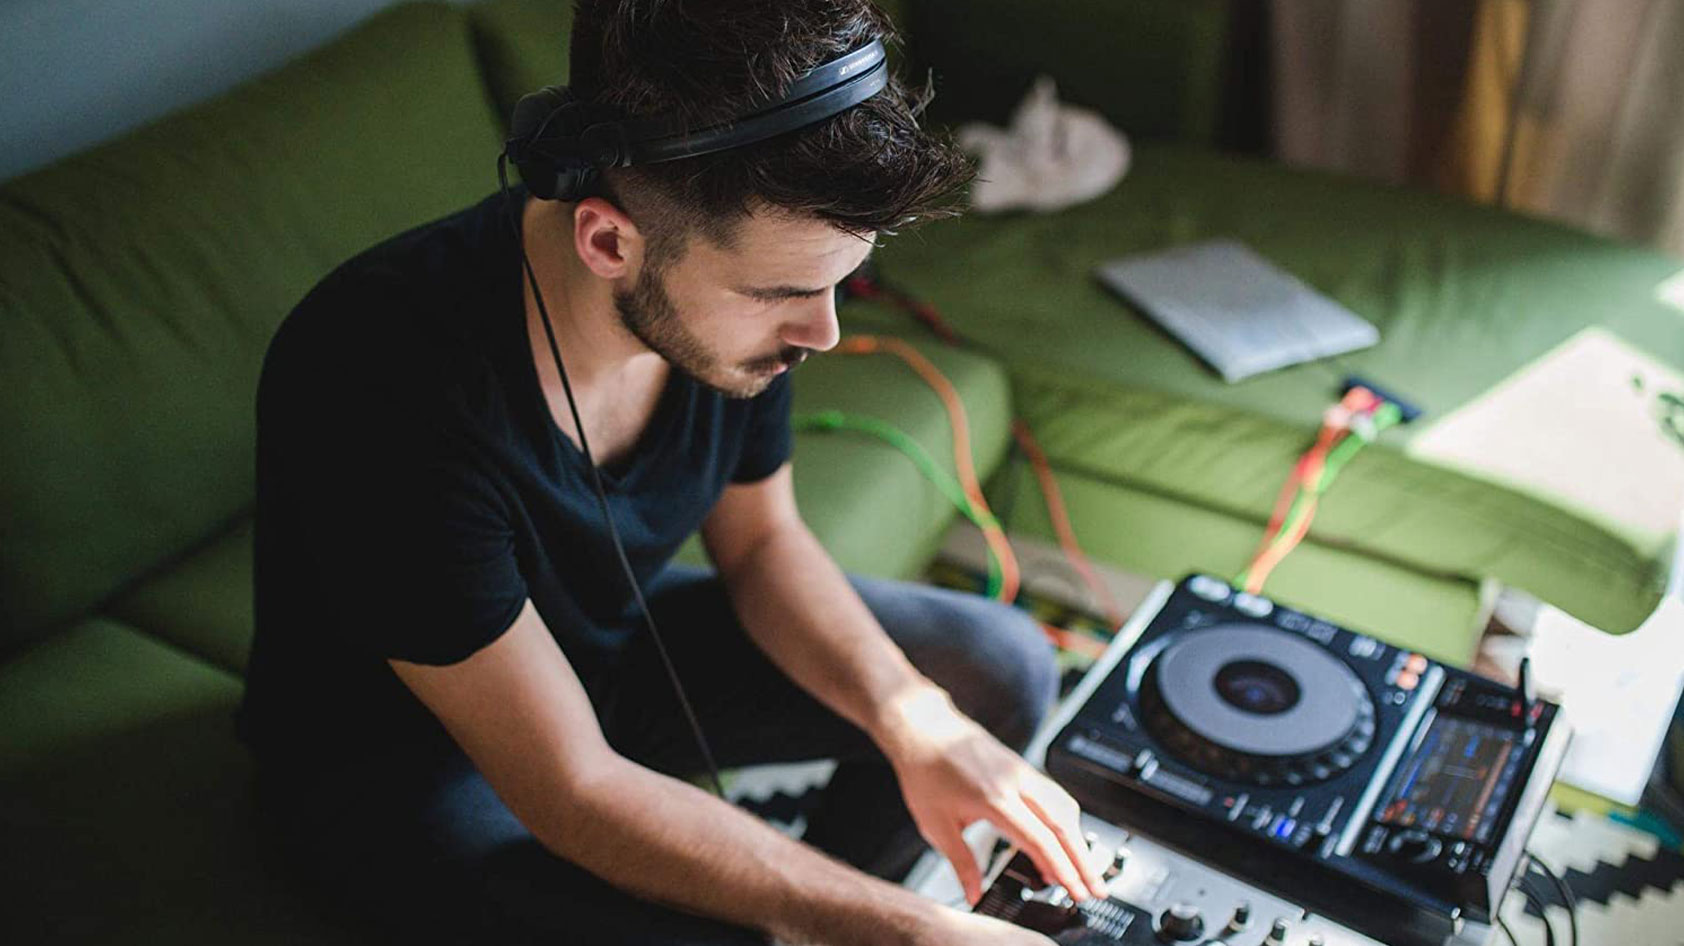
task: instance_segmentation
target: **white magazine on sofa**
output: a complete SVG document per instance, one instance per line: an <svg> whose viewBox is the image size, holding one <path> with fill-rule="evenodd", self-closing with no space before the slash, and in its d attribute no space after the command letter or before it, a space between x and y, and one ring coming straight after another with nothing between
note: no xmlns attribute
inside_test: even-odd
<svg viewBox="0 0 1684 946"><path fill-rule="evenodd" d="M1221 240L1182 246L1163 251L1106 261L1096 268L1096 275L1106 286L1140 307L1146 314L1203 359L1230 383L1272 370L1372 346L1380 340L1377 328L1237 242Z"/></svg>

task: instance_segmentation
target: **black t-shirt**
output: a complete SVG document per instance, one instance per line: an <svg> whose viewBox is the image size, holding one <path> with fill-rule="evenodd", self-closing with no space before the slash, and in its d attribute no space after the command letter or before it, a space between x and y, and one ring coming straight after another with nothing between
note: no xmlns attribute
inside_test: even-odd
<svg viewBox="0 0 1684 946"><path fill-rule="evenodd" d="M407 747L437 748L444 731L389 668L387 657L441 666L462 660L500 636L530 598L594 700L601 701L618 657L641 627L599 511L583 455L554 423L540 390L525 326L519 252L499 193L472 207L384 242L343 264L311 291L285 320L270 344L259 385L255 567L255 637L238 728L260 756L312 764ZM654 577L704 518L728 483L759 480L780 468L790 453L788 373L753 399L729 399L674 369L648 425L627 459L603 471L616 524L640 582Z"/></svg>

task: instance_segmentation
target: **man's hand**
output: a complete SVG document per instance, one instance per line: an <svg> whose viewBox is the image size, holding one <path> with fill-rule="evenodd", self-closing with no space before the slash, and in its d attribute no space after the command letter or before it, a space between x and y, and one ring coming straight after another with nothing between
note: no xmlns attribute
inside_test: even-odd
<svg viewBox="0 0 1684 946"><path fill-rule="evenodd" d="M1105 895L1104 884L1079 824L1079 806L1066 792L957 710L942 690L926 685L893 702L877 738L895 771L911 815L924 838L951 862L971 904L981 898L982 871L960 832L980 819L989 821L1031 858L1045 879L1062 884L1077 901Z"/></svg>

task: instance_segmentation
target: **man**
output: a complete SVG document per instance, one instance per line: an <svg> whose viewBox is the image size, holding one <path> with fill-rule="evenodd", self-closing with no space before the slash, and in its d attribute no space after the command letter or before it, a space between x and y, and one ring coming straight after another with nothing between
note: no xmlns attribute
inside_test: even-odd
<svg viewBox="0 0 1684 946"><path fill-rule="evenodd" d="M791 490L788 369L838 341L833 288L866 260L879 233L950 213L971 169L951 145L920 132L904 87L894 83L867 101L818 124L730 152L606 172L596 195L569 203L498 197L369 249L328 276L288 317L270 347L260 388L256 582L257 630L240 727L259 757L259 792L269 837L289 862L361 917L408 942L709 944L784 941L848 944L1045 944L1043 937L924 901L879 878L903 875L917 834L950 858L974 901L982 878L960 830L989 819L1080 899L1103 889L1070 798L1017 756L1054 695L1049 649L1026 616L970 596L844 576L800 520ZM679 113L709 125L888 29L868 0L584 0L571 39L574 93L629 116ZM832 757L843 760L804 838L825 856L682 780L706 767L654 641L643 629L593 494L581 436L591 444L625 548L698 719L721 764ZM534 296L521 277L522 244L548 308L584 429L576 425ZM668 565L679 543L699 527L716 573Z"/></svg>

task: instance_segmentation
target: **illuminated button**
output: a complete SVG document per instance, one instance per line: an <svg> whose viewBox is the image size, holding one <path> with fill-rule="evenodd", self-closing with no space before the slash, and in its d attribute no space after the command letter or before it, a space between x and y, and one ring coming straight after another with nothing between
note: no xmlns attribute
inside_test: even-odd
<svg viewBox="0 0 1684 946"><path fill-rule="evenodd" d="M1417 675L1423 674L1428 667L1429 661L1424 655L1416 653L1410 655L1405 665L1406 670Z"/></svg>
<svg viewBox="0 0 1684 946"><path fill-rule="evenodd" d="M1192 593L1199 597L1208 601L1217 602L1225 601L1228 597L1230 588L1227 584L1210 576L1198 575L1191 579L1188 586Z"/></svg>
<svg viewBox="0 0 1684 946"><path fill-rule="evenodd" d="M1351 656L1361 659L1370 659L1376 657L1383 649L1383 645L1378 640L1361 635L1354 635L1348 647L1348 651Z"/></svg>
<svg viewBox="0 0 1684 946"><path fill-rule="evenodd" d="M1400 690L1410 691L1416 689L1420 682L1420 678L1418 674L1406 670L1399 673L1396 680L1396 685Z"/></svg>
<svg viewBox="0 0 1684 946"><path fill-rule="evenodd" d="M1268 600L1255 595L1242 592L1234 595L1233 604L1235 609L1250 617L1260 619L1268 616L1273 610L1273 604Z"/></svg>

